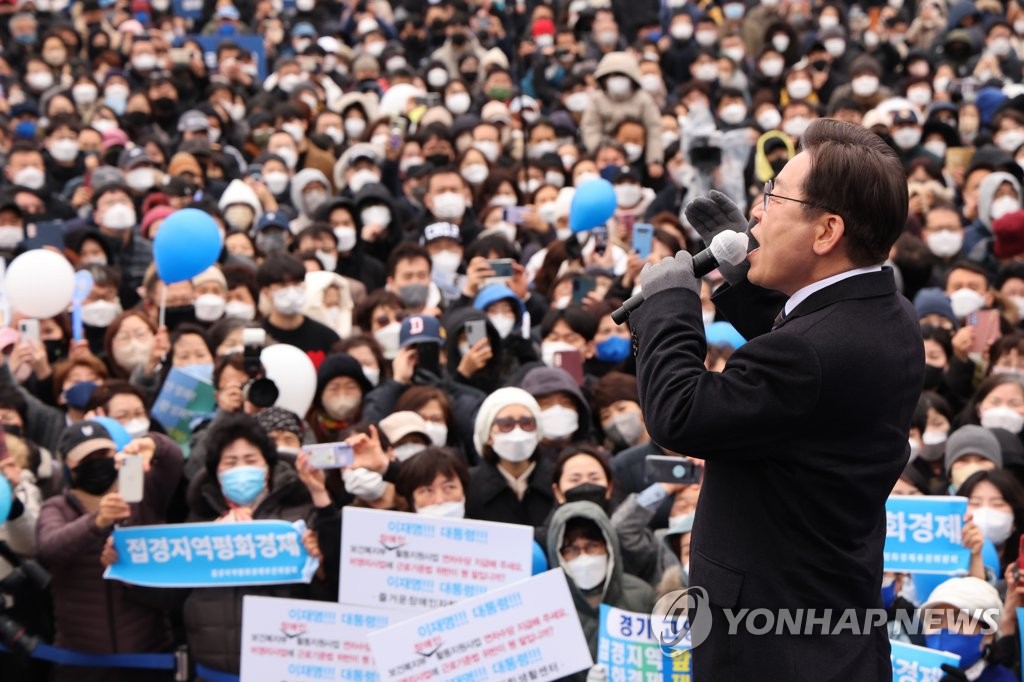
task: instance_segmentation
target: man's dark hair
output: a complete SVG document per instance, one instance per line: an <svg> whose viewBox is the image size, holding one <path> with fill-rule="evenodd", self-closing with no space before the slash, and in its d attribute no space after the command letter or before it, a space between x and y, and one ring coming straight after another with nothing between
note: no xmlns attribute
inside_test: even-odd
<svg viewBox="0 0 1024 682"><path fill-rule="evenodd" d="M399 244L394 248L389 256L387 263L387 277L393 277L398 263L403 261L419 259L425 259L429 265L431 262L430 253L424 247L413 243L405 242Z"/></svg>
<svg viewBox="0 0 1024 682"><path fill-rule="evenodd" d="M13 387L0 387L0 408L11 409L18 413L24 426L27 426L27 402L17 389Z"/></svg>
<svg viewBox="0 0 1024 682"><path fill-rule="evenodd" d="M552 309L545 316L541 324L541 338L548 336L559 321L563 319L573 331L581 335L588 342L594 339L597 331L598 321L580 306L574 304L562 309Z"/></svg>
<svg viewBox="0 0 1024 682"><path fill-rule="evenodd" d="M306 271L303 262L293 255L281 252L276 252L270 254L258 268L256 276L258 286L262 289L275 284L285 284L300 283L304 281Z"/></svg>
<svg viewBox="0 0 1024 682"><path fill-rule="evenodd" d="M909 200L906 178L902 163L896 153L876 135L855 124L829 119L818 119L809 126L803 137L802 146L810 155L810 169L803 182L802 192L806 200L814 203L804 206L805 210L834 212L843 218L847 255L856 266L879 264L885 260L891 247L902 232L907 218Z"/></svg>
<svg viewBox="0 0 1024 682"><path fill-rule="evenodd" d="M124 380L115 379L106 381L95 388L86 406L86 411L90 411L100 407L106 410L108 405L113 398L118 395L133 395L137 397L142 401L143 405L148 407L146 397L143 391L133 384Z"/></svg>
<svg viewBox="0 0 1024 682"><path fill-rule="evenodd" d="M984 267L979 264L972 261L961 259L951 265L943 281L943 288L947 285L951 273L957 270L965 270L979 275L984 277L989 286L991 286L991 275Z"/></svg>
<svg viewBox="0 0 1024 682"><path fill-rule="evenodd" d="M402 310L402 304L397 295L384 289L378 289L366 295L368 296L356 306L353 321L359 328L369 333L372 327L372 320L373 310L380 306L390 307L398 310Z"/></svg>

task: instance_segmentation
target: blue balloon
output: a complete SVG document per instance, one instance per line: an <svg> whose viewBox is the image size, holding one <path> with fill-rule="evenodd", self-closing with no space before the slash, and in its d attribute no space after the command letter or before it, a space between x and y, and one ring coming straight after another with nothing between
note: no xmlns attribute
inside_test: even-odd
<svg viewBox="0 0 1024 682"><path fill-rule="evenodd" d="M101 424L107 430L115 444L118 451L121 451L127 444L131 442L132 438L121 423L109 417L104 416L102 417L95 417L89 420Z"/></svg>
<svg viewBox="0 0 1024 682"><path fill-rule="evenodd" d="M222 239L216 223L210 215L199 209L187 208L176 211L166 218L161 225L153 244L154 258L160 278L165 282L170 283L188 280L204 271L216 262L222 250Z"/></svg>
<svg viewBox="0 0 1024 682"><path fill-rule="evenodd" d="M613 185L605 179L592 179L577 187L572 200L569 220L571 231L574 233L591 230L604 224L614 213L616 206L616 199Z"/></svg>
<svg viewBox="0 0 1024 682"><path fill-rule="evenodd" d="M6 477L0 476L0 523L4 523L8 518L12 504L13 494L11 487Z"/></svg>

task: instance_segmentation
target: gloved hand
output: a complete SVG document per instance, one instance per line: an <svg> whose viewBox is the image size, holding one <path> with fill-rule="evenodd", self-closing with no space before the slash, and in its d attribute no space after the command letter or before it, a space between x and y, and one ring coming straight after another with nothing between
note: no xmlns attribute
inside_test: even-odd
<svg viewBox="0 0 1024 682"><path fill-rule="evenodd" d="M685 217L703 239L706 245L710 245L714 237L724 231L747 232L748 222L735 203L725 194L716 190L711 190L706 197L699 197L688 203L684 210ZM735 285L745 281L749 263L745 260L738 265L720 264L719 271L730 284Z"/></svg>
<svg viewBox="0 0 1024 682"><path fill-rule="evenodd" d="M382 497L386 489L386 483L381 474L362 467L351 469L345 469L342 474L345 489L354 496L368 502L376 501Z"/></svg>
<svg viewBox="0 0 1024 682"><path fill-rule="evenodd" d="M589 670L586 678L586 682L607 682L608 678L608 670L606 665L602 664L594 664Z"/></svg>
<svg viewBox="0 0 1024 682"><path fill-rule="evenodd" d="M680 288L691 290L699 296L700 292L700 284L693 272L692 258L688 252L681 250L675 256L666 258L655 264L646 264L640 273L639 280L642 292L645 300L661 291Z"/></svg>
<svg viewBox="0 0 1024 682"><path fill-rule="evenodd" d="M950 664L943 663L940 667L945 674L941 677L939 682L968 682L968 679L964 671Z"/></svg>

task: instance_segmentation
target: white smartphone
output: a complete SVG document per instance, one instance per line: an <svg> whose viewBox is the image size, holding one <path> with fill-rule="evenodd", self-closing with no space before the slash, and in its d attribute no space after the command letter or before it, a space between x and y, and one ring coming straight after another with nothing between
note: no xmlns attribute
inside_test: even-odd
<svg viewBox="0 0 1024 682"><path fill-rule="evenodd" d="M31 341L38 342L40 339L40 324L38 319L24 319L18 322L19 335L22 341Z"/></svg>
<svg viewBox="0 0 1024 682"><path fill-rule="evenodd" d="M141 502L143 498L144 484L144 474L142 457L138 455L124 455L121 464L118 474L118 491L125 502L132 503Z"/></svg>

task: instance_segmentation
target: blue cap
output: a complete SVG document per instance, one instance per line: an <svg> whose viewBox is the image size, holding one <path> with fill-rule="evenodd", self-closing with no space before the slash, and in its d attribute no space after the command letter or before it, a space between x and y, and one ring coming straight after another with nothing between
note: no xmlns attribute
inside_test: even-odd
<svg viewBox="0 0 1024 682"><path fill-rule="evenodd" d="M443 345L444 341L441 325L438 319L432 316L420 315L414 315L404 319L401 326L400 335L400 349L414 344L431 342Z"/></svg>
<svg viewBox="0 0 1024 682"><path fill-rule="evenodd" d="M512 299L515 303L514 307L516 308L520 316L524 309L524 305L521 299L507 286L503 284L493 284L487 286L480 290L473 302L473 307L481 311L485 311L487 307L500 300Z"/></svg>
<svg viewBox="0 0 1024 682"><path fill-rule="evenodd" d="M215 18L219 19L240 20L240 15L239 10L232 5L228 5L218 8L215 14Z"/></svg>
<svg viewBox="0 0 1024 682"><path fill-rule="evenodd" d="M271 211L263 214L256 224L254 232L257 233L268 228L274 227L288 230L290 221L287 215L281 211Z"/></svg>
<svg viewBox="0 0 1024 682"><path fill-rule="evenodd" d="M308 22L304 21L296 24L292 30L292 37L298 37L302 36L309 37L313 37L317 36L317 32L314 26Z"/></svg>
<svg viewBox="0 0 1024 682"><path fill-rule="evenodd" d="M741 347L746 341L743 336L739 333L731 323L720 321L708 325L705 329L707 344L717 346L728 346L735 350Z"/></svg>

